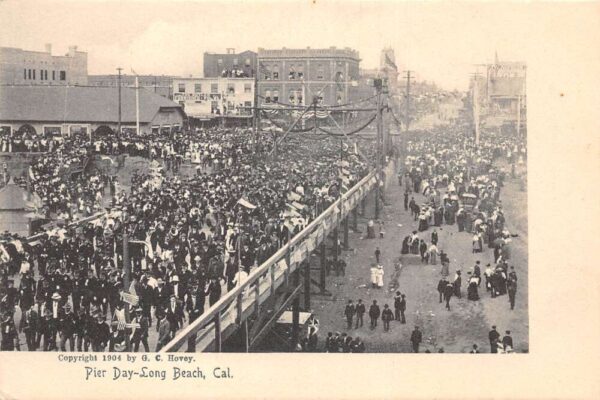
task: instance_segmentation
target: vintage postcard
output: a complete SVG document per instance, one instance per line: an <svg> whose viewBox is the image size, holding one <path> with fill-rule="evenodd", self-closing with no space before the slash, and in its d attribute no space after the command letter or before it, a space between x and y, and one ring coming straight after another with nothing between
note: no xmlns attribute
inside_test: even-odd
<svg viewBox="0 0 600 400"><path fill-rule="evenodd" d="M597 112L600 63L599 3L328 1L6 1L0 1L0 399L229 398L598 398L600 389L597 379L598 273L587 253L597 247L599 150Z"/></svg>

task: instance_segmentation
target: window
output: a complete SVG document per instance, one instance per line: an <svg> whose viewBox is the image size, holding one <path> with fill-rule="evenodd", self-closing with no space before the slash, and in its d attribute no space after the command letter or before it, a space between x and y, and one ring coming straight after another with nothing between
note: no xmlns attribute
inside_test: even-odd
<svg viewBox="0 0 600 400"><path fill-rule="evenodd" d="M33 74L33 80L37 79L36 78L36 70L34 69L32 70Z"/></svg>
<svg viewBox="0 0 600 400"><path fill-rule="evenodd" d="M271 92L270 90L266 90L265 93L265 103L271 103Z"/></svg>
<svg viewBox="0 0 600 400"><path fill-rule="evenodd" d="M40 72L39 76L40 74L40 80L44 80L44 71L40 69L39 72Z"/></svg>
<svg viewBox="0 0 600 400"><path fill-rule="evenodd" d="M244 86L244 93L251 93L252 91L252 85L249 83L245 83Z"/></svg>
<svg viewBox="0 0 600 400"><path fill-rule="evenodd" d="M61 126L45 126L43 127L44 135L47 136L60 136L61 134Z"/></svg>
<svg viewBox="0 0 600 400"><path fill-rule="evenodd" d="M274 90L273 93L273 102L276 103L279 101L279 92L278 90Z"/></svg>
<svg viewBox="0 0 600 400"><path fill-rule="evenodd" d="M219 92L218 87L218 83L211 83L211 93L216 94Z"/></svg>
<svg viewBox="0 0 600 400"><path fill-rule="evenodd" d="M303 75L304 65L302 64L297 64L295 70L296 70L296 74L298 79L303 79L304 73Z"/></svg>
<svg viewBox="0 0 600 400"><path fill-rule="evenodd" d="M53 70L52 73L52 80L56 80L56 76L55 72L57 72Z"/></svg>
<svg viewBox="0 0 600 400"><path fill-rule="evenodd" d="M59 79L62 81L65 81L66 79L66 72L64 71L60 71L59 75Z"/></svg>
<svg viewBox="0 0 600 400"><path fill-rule="evenodd" d="M32 78L32 76L31 69L28 69L28 79L31 80Z"/></svg>
<svg viewBox="0 0 600 400"><path fill-rule="evenodd" d="M201 93L202 90L201 85L202 84L197 83L194 85L194 89L195 93Z"/></svg>
<svg viewBox="0 0 600 400"><path fill-rule="evenodd" d="M295 104L299 105L302 104L303 100L302 94L302 90L298 89L291 89L289 93L289 100L291 104Z"/></svg>
<svg viewBox="0 0 600 400"><path fill-rule="evenodd" d="M272 78L274 80L278 80L279 78L279 67L276 63L273 67Z"/></svg>
<svg viewBox="0 0 600 400"><path fill-rule="evenodd" d="M178 86L178 92L181 93L185 93L185 83L179 83Z"/></svg>
<svg viewBox="0 0 600 400"><path fill-rule="evenodd" d="M238 66L238 58L234 58L233 61L233 66Z"/></svg>
<svg viewBox="0 0 600 400"><path fill-rule="evenodd" d="M217 62L219 67L221 67L223 65L223 61L222 59L218 59L218 60Z"/></svg>
<svg viewBox="0 0 600 400"><path fill-rule="evenodd" d="M28 79L27 78L27 71L28 70L24 69L24 80Z"/></svg>
<svg viewBox="0 0 600 400"><path fill-rule="evenodd" d="M262 71L264 76L264 80L269 80L272 78L271 69L270 65L264 65L261 63L260 62L259 67L260 71Z"/></svg>
<svg viewBox="0 0 600 400"><path fill-rule="evenodd" d="M248 57L245 61L245 65L246 67L250 67L251 65L251 61Z"/></svg>
<svg viewBox="0 0 600 400"><path fill-rule="evenodd" d="M235 84L231 83L230 82L227 86L227 93L232 95L235 94Z"/></svg>
<svg viewBox="0 0 600 400"><path fill-rule="evenodd" d="M323 64L317 64L317 74L316 79L321 80L325 79L324 78L324 68Z"/></svg>
<svg viewBox="0 0 600 400"><path fill-rule="evenodd" d="M82 134L87 135L88 131L88 130L87 126L77 125L70 125L69 127L69 131L70 135L78 134ZM132 129L135 131L135 128L129 128Z"/></svg>

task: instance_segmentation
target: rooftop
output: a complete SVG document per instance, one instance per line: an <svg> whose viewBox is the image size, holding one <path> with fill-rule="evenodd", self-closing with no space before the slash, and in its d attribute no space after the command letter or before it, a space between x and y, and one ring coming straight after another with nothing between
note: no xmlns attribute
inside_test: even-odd
<svg viewBox="0 0 600 400"><path fill-rule="evenodd" d="M118 87L76 86L35 86L13 85L11 86L0 86L0 120L7 121L73 122L104 122L109 123L118 121ZM181 108L181 106L149 90L140 89L139 94L140 108L140 123L150 122L161 108ZM122 122L136 122L135 88L122 87L121 91L122 101Z"/></svg>

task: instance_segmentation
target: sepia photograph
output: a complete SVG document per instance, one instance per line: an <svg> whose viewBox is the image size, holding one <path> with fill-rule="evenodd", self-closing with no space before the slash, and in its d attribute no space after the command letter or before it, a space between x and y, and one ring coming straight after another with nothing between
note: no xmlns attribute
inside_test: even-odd
<svg viewBox="0 0 600 400"><path fill-rule="evenodd" d="M463 60L457 53L452 81L442 73L429 74L400 50L382 41L376 51L340 45L266 48L258 35L252 45L237 42L194 44L200 51L179 56L193 59L180 64L172 58L144 62L151 49L132 48L123 60L99 49L110 42L71 43L66 49L9 36L1 49L1 109L3 184L0 194L2 245L2 350L41 351L394 352L528 352L527 161L527 61L489 46ZM68 31L55 36L63 41Z"/></svg>
<svg viewBox="0 0 600 400"><path fill-rule="evenodd" d="M523 42L531 12L509 14L500 4L470 8L467 3L355 2L54 1L43 2L0 1L0 301L1 351L49 355L64 363L85 360L85 381L106 376L88 360L122 361L152 353L152 359L187 362L190 370L176 369L173 379L191 377L233 379L233 372L224 366L193 372L200 353L295 353L302 359L310 353L341 353L347 362L360 363L354 353L385 354L445 353L506 355L503 360L530 352L530 268L548 268L528 261L530 214L528 120L528 80L541 79L528 69L533 52ZM110 369L109 379L121 379L131 372ZM158 371L141 369L132 375L153 378Z"/></svg>

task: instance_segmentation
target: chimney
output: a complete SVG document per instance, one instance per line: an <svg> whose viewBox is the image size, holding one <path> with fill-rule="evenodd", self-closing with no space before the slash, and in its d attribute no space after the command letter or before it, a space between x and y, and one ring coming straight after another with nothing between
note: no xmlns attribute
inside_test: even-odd
<svg viewBox="0 0 600 400"><path fill-rule="evenodd" d="M69 51L68 56L70 57L74 57L77 50L77 46L69 46Z"/></svg>
<svg viewBox="0 0 600 400"><path fill-rule="evenodd" d="M227 49L227 54L235 54L235 48L227 48L226 51Z"/></svg>
<svg viewBox="0 0 600 400"><path fill-rule="evenodd" d="M46 53L51 54L52 46L52 44L48 43L46 43L45 46L45 51Z"/></svg>

